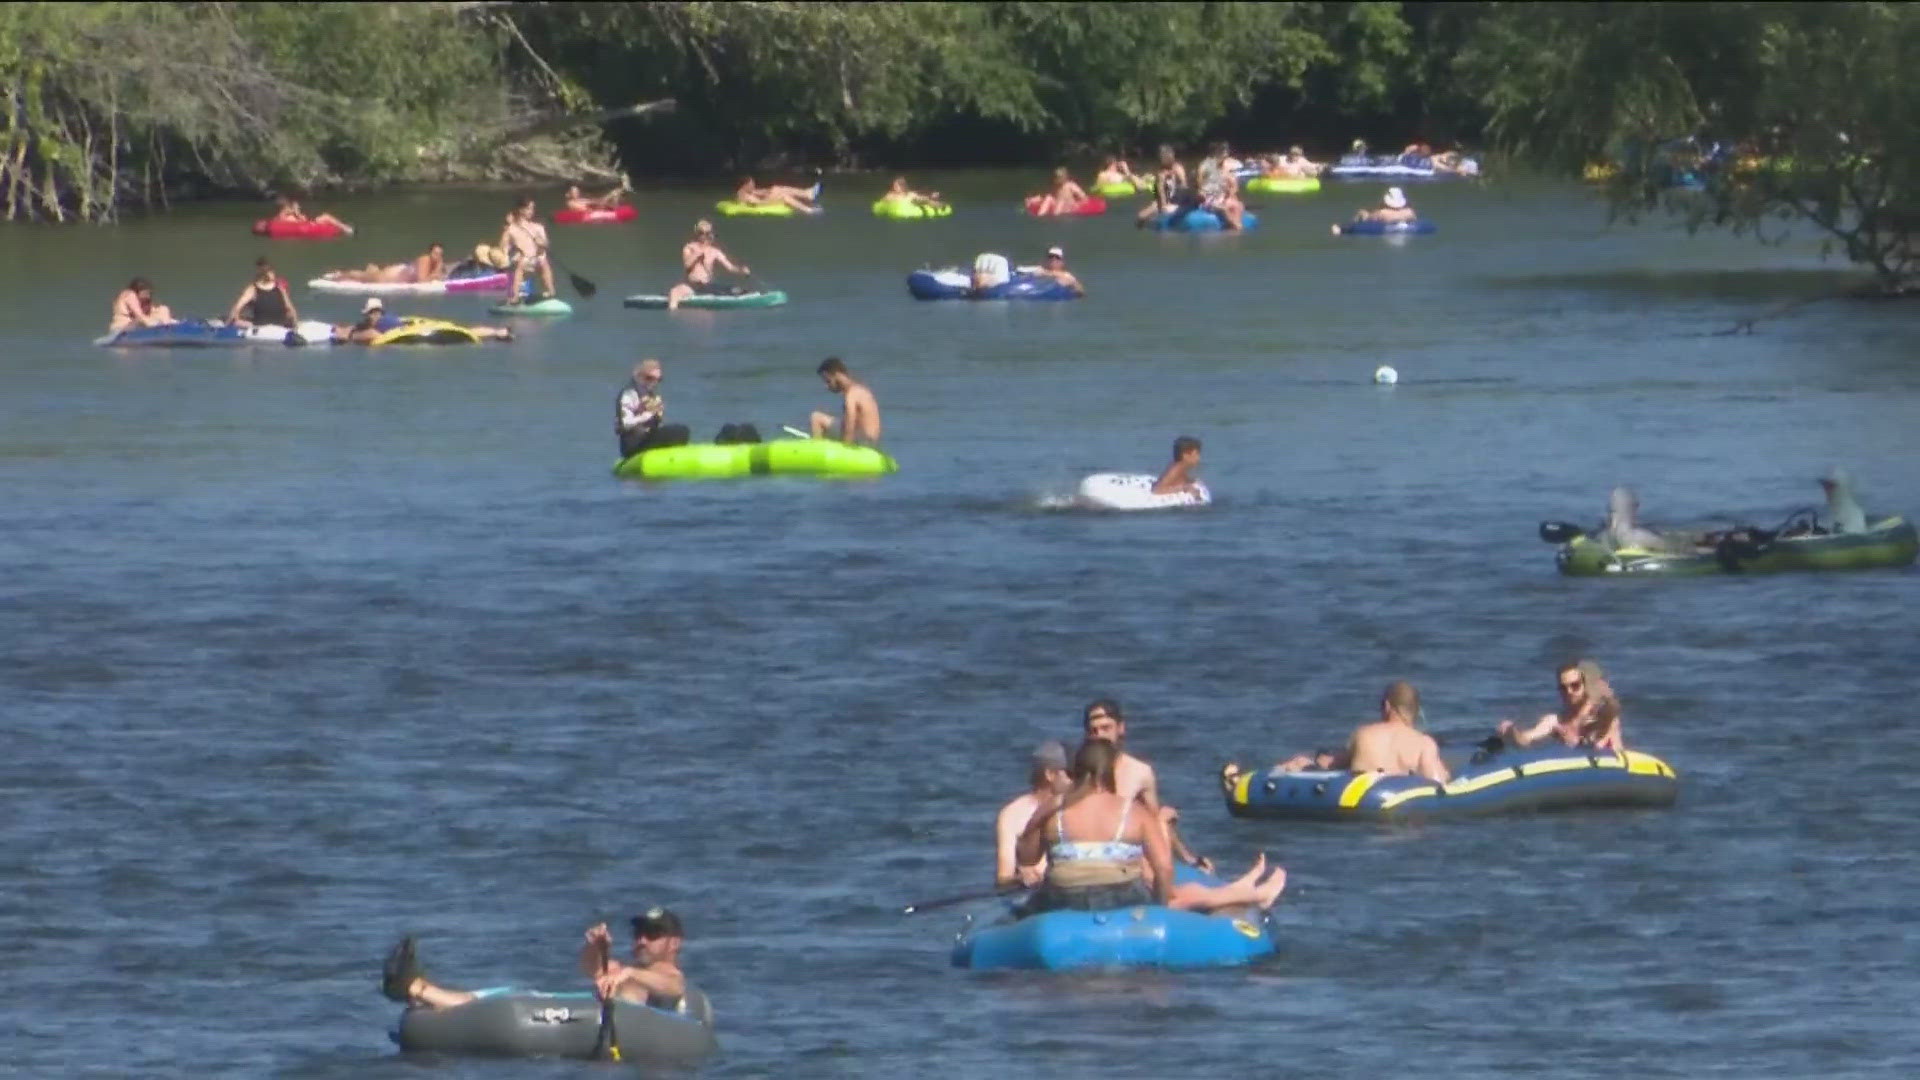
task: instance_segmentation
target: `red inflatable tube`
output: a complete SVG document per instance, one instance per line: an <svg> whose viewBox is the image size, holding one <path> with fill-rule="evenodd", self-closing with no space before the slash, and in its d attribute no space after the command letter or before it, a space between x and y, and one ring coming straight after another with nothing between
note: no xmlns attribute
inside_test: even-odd
<svg viewBox="0 0 1920 1080"><path fill-rule="evenodd" d="M561 209L553 212L552 219L556 224L600 224L621 223L633 220L637 215L637 209L630 205L621 205L611 209L595 209L583 211L568 209Z"/></svg>
<svg viewBox="0 0 1920 1080"><path fill-rule="evenodd" d="M1106 200L1098 196L1093 196L1080 204L1076 209L1065 215L1047 215L1050 216L1097 216L1105 213L1108 207ZM1041 200L1041 196L1031 196L1026 201L1026 210L1028 214L1037 216L1036 209Z"/></svg>
<svg viewBox="0 0 1920 1080"><path fill-rule="evenodd" d="M253 234L272 238L298 238L317 239L332 238L343 235L343 230L337 225L312 221L302 222L273 219L263 219L255 222L252 227Z"/></svg>

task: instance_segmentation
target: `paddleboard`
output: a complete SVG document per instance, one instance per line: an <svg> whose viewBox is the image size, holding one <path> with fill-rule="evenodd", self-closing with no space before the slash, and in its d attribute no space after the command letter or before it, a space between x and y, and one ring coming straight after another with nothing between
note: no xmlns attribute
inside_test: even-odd
<svg viewBox="0 0 1920 1080"><path fill-rule="evenodd" d="M543 300L513 304L501 302L491 305L488 310L490 314L506 316L560 316L572 313L573 309L569 303L557 297L549 297Z"/></svg>
<svg viewBox="0 0 1920 1080"><path fill-rule="evenodd" d="M710 309L771 307L785 305L788 296L782 291L771 291L713 295L695 294L681 301L680 308L703 308ZM664 309L668 307L668 297L663 294L637 294L626 298L623 302L624 307L640 309Z"/></svg>

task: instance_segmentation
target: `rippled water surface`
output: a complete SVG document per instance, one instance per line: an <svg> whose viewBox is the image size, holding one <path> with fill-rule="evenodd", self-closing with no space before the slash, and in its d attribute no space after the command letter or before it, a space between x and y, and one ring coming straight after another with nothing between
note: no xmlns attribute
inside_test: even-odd
<svg viewBox="0 0 1920 1080"><path fill-rule="evenodd" d="M91 348L116 286L142 272L179 311L223 311L248 276L252 206L198 206L109 230L0 228L0 703L0 953L11 981L3 1056L19 1075L598 1076L596 1065L402 1059L386 1038L396 1010L376 992L379 956L405 931L443 982L568 986L580 927L664 901L689 924L687 967L718 1005L724 1051L707 1076L1338 1076L1909 1076L1920 1070L1916 991L1915 571L1662 582L1562 580L1534 530L1540 518L1596 519L1613 483L1636 484L1649 517L1779 519L1842 462L1871 510L1920 511L1920 326L1912 304L1815 304L1736 337L1711 332L1841 280L1808 243L1773 248L1651 224L1613 228L1578 189L1516 185L1414 191L1441 232L1407 242L1332 239L1325 226L1379 193L1373 185L1269 202L1261 231L1242 237L1153 236L1109 218L1035 223L1014 212L1014 177L939 177L961 209L950 221L893 224L865 213L880 177L830 184L821 220L721 220L722 243L794 300L783 310L666 315L618 306L673 279L676 242L714 194L646 193L633 226L555 231L568 266L600 283L600 297L506 347L464 350L117 352ZM987 881L992 810L1019 789L1030 744L1073 734L1082 702L1117 695L1196 845L1235 867L1263 848L1292 870L1279 958L1253 970L1180 975L978 977L946 966L964 906L905 919L899 905ZM1212 778L1224 758L1252 761L1339 739L1392 677L1414 679L1456 754L1497 718L1548 708L1558 660L1595 655L1623 692L1632 742L1673 762L1685 785L1672 812L1562 815L1377 830L1231 821ZM900 474L875 483L626 484L613 480L612 398L637 357L663 359L670 415L704 435L734 419L772 430L829 403L811 371L838 353L878 392ZM484 238L502 209L498 195L407 193L339 203L360 237L269 247L287 277ZM1093 293L1082 303L1022 306L913 303L904 272L997 249L1023 260L1059 242ZM1178 433L1202 436L1215 507L1172 516L1042 511L1089 470L1153 470ZM482 319L480 300L449 298L394 309ZM295 291L304 311L347 320L353 302ZM1390 390L1368 382L1383 360L1403 374Z"/></svg>

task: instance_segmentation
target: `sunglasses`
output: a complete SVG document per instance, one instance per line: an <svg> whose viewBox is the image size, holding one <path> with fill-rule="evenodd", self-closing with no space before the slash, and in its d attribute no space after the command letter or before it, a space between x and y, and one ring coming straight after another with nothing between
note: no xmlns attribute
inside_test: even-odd
<svg viewBox="0 0 1920 1080"><path fill-rule="evenodd" d="M1569 691L1576 691L1581 690L1584 686L1584 680L1577 679L1572 681L1563 681L1559 683L1561 689Z"/></svg>

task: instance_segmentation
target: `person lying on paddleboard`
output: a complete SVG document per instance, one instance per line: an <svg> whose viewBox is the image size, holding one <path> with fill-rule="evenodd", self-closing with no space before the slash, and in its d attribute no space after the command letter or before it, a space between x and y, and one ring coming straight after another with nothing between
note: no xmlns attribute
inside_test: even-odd
<svg viewBox="0 0 1920 1080"><path fill-rule="evenodd" d="M1050 189L1029 198L1027 203L1035 216L1050 216L1072 214L1090 198L1083 188L1072 179L1067 168L1058 166L1053 172Z"/></svg>
<svg viewBox="0 0 1920 1080"><path fill-rule="evenodd" d="M364 302L360 319L351 325L334 326L332 336L335 342L348 344L371 344L385 334L409 323L410 319L386 315L383 300L378 297L370 297ZM489 326L461 326L482 341L512 341L513 334L510 328Z"/></svg>
<svg viewBox="0 0 1920 1080"><path fill-rule="evenodd" d="M674 310L687 298L694 295L726 295L739 292L738 288L727 290L717 287L712 278L716 268L744 277L752 272L746 265L735 265L715 242L714 226L704 219L696 222L693 237L682 248L683 280L672 287L668 294L668 311Z"/></svg>
<svg viewBox="0 0 1920 1080"><path fill-rule="evenodd" d="M1182 861L1206 872L1213 871L1212 861L1193 852L1178 835L1177 824L1179 814L1177 809L1162 804L1158 794L1157 777L1152 767L1142 759L1126 750L1127 723L1120 705L1116 700L1102 698L1089 703L1083 710L1083 733L1085 738L1103 740L1114 743L1120 754L1116 768L1118 791L1140 801L1145 809L1166 825L1174 855Z"/></svg>
<svg viewBox="0 0 1920 1080"><path fill-rule="evenodd" d="M522 285L529 273L537 271L541 282L542 291L536 299L550 298L556 294L548 235L545 226L535 219L536 203L532 194L521 194L507 217L498 245L510 262L510 278L507 305L523 303Z"/></svg>
<svg viewBox="0 0 1920 1080"><path fill-rule="evenodd" d="M331 225L350 235L354 233L353 227L329 213L324 213L310 217L303 211L299 200L282 195L276 199L277 209L272 220L298 224Z"/></svg>
<svg viewBox="0 0 1920 1080"><path fill-rule="evenodd" d="M1372 221L1386 224L1401 223L1409 223L1417 220L1417 215L1400 187L1389 187L1383 195L1381 207L1356 211L1353 221Z"/></svg>
<svg viewBox="0 0 1920 1080"><path fill-rule="evenodd" d="M116 333L131 328L167 325L176 322L169 307L155 303L151 283L143 277L135 277L115 298L111 307L109 333Z"/></svg>
<svg viewBox="0 0 1920 1080"><path fill-rule="evenodd" d="M1172 460L1152 486L1151 494L1164 495L1186 492L1197 494L1202 490L1193 474L1201 462L1202 442L1197 438L1182 436L1173 441Z"/></svg>
<svg viewBox="0 0 1920 1080"><path fill-rule="evenodd" d="M1073 292L1076 296L1084 296L1086 291L1075 275L1067 269L1063 248L1055 245L1047 250L1043 263L1034 276L1050 278Z"/></svg>
<svg viewBox="0 0 1920 1080"><path fill-rule="evenodd" d="M656 359L647 358L634 368L629 384L621 391L616 403L616 431L622 459L655 447L684 445L690 441L690 430L685 426L664 424L664 400L658 389L663 376L662 364Z"/></svg>
<svg viewBox="0 0 1920 1080"><path fill-rule="evenodd" d="M448 276L448 268L445 261L443 245L437 242L430 245L426 252L411 261L385 265L370 263L362 270L348 270L330 271L323 276L326 280L368 283L425 283L443 280Z"/></svg>
<svg viewBox="0 0 1920 1080"><path fill-rule="evenodd" d="M1198 208L1201 204L1199 194L1189 188L1187 172L1183 164L1179 162L1171 146L1163 144L1158 149L1158 165L1155 177L1154 199L1140 210L1137 216L1137 225L1144 225L1160 215L1172 213L1178 210Z"/></svg>
<svg viewBox="0 0 1920 1080"><path fill-rule="evenodd" d="M937 207L945 205L941 200L939 192L921 193L910 189L905 176L897 176L892 181L887 191L882 197L883 202L901 202L916 206Z"/></svg>
<svg viewBox="0 0 1920 1080"><path fill-rule="evenodd" d="M881 434L881 420L877 401L871 390L855 378L839 357L828 357L817 367L817 373L829 390L841 396L844 415L838 419L841 440L849 444L878 445ZM829 413L814 411L810 417L810 433L812 438L824 438L831 434L837 419Z"/></svg>
<svg viewBox="0 0 1920 1080"><path fill-rule="evenodd" d="M1420 712L1419 692L1408 682L1398 680L1387 687L1380 701L1380 719L1355 728L1345 751L1298 754L1276 766L1283 771L1314 769L1379 773L1390 776L1417 775L1444 785L1451 775L1440 755L1436 740L1416 728Z"/></svg>
<svg viewBox="0 0 1920 1080"><path fill-rule="evenodd" d="M633 965L610 958L611 934L604 922L588 928L580 954L580 969L591 978L598 996L670 1011L685 1012L686 982L678 961L685 940L682 925L674 913L657 905L631 920ZM415 1007L447 1010L478 999L474 993L436 985L428 980L417 958L414 938L406 937L390 951L383 967L382 993L391 1000Z"/></svg>
<svg viewBox="0 0 1920 1080"><path fill-rule="evenodd" d="M759 187L751 176L745 176L735 191L735 201L748 206L775 205L784 205L803 213L818 213L823 209L816 204L821 187L818 182L806 189L783 185Z"/></svg>
<svg viewBox="0 0 1920 1080"><path fill-rule="evenodd" d="M586 196L578 185L569 185L563 196L565 208L571 211L585 213L597 210L611 210L620 207L629 188L624 178L619 186L600 196Z"/></svg>
<svg viewBox="0 0 1920 1080"><path fill-rule="evenodd" d="M292 329L298 325L299 316L289 294L287 283L279 277L268 259L263 256L256 260L254 277L238 297L227 316L227 321L232 324L246 326L281 326Z"/></svg>
<svg viewBox="0 0 1920 1080"><path fill-rule="evenodd" d="M1556 670L1557 684L1562 702L1559 712L1545 714L1531 726L1523 729L1511 720L1502 720L1496 730L1502 740L1522 748L1555 739L1567 746L1583 745L1616 752L1624 750L1621 711L1617 698L1595 661L1583 660L1562 665Z"/></svg>
<svg viewBox="0 0 1920 1080"><path fill-rule="evenodd" d="M1156 814L1135 811L1144 809L1136 799L1120 794L1115 770L1121 751L1105 739L1089 739L1077 750L1072 767L1073 786L1064 793L1042 797L1016 843L1017 876L1040 870L1040 885L1024 906L1029 915L1052 910L1106 910L1156 903L1183 910L1206 911L1245 906L1269 910L1285 887L1286 875L1279 867L1267 874L1264 853L1246 875L1226 885L1175 884L1167 828Z"/></svg>

